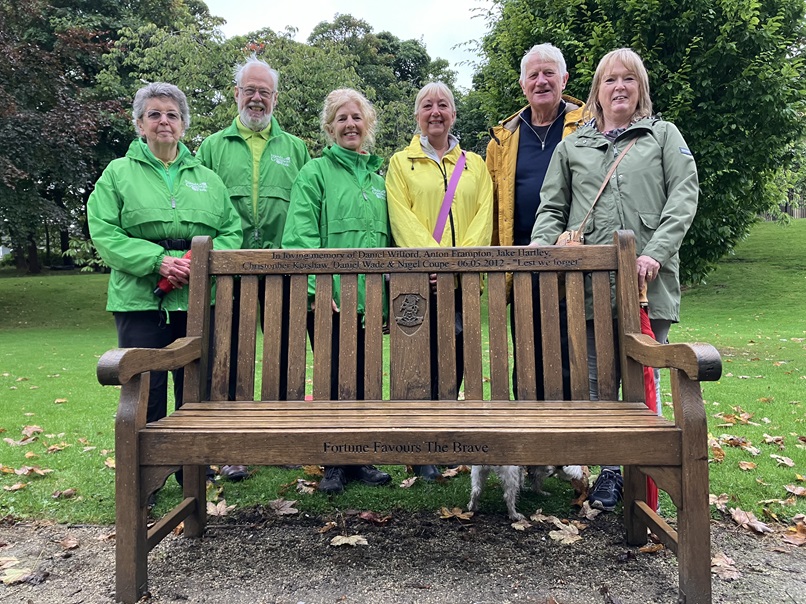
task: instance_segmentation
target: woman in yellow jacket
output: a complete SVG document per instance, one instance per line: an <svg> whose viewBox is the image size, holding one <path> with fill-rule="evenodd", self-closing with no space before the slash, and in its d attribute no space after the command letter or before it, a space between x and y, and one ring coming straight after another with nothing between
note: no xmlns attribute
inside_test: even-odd
<svg viewBox="0 0 806 604"><path fill-rule="evenodd" d="M392 157L386 179L387 202L393 240L396 246L417 248L436 247L473 247L490 245L492 234L492 181L484 160L476 153L461 151L458 139L449 131L457 118L453 93L443 82L433 82L425 85L416 96L414 112L418 128L409 146ZM457 393L463 377L463 344L460 289L456 289L456 357ZM432 398L436 400L438 379L436 349L432 346L431 362ZM435 466L415 467L415 472L428 481L435 479L439 473ZM432 342L436 342L435 312L431 312ZM463 165L455 183L452 178L457 165ZM432 304L434 299L435 276L432 276Z"/></svg>

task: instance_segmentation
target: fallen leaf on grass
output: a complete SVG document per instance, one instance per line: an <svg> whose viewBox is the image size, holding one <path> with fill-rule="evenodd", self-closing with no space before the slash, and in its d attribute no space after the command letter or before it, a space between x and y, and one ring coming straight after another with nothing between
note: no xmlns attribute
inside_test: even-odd
<svg viewBox="0 0 806 604"><path fill-rule="evenodd" d="M269 504L270 508L278 515L294 515L300 512L293 506L298 501L294 500L286 500L281 498L270 501Z"/></svg>
<svg viewBox="0 0 806 604"><path fill-rule="evenodd" d="M107 457L104 463L105 466L111 469L116 469L115 459L112 457Z"/></svg>
<svg viewBox="0 0 806 604"><path fill-rule="evenodd" d="M784 465L788 467L794 467L795 463L791 458L774 454L771 454L770 457L776 460L779 466Z"/></svg>
<svg viewBox="0 0 806 604"><path fill-rule="evenodd" d="M368 545L367 540L363 536L357 535L348 536L338 535L331 540L330 545L335 547L345 545L349 545L354 547L358 545Z"/></svg>
<svg viewBox="0 0 806 604"><path fill-rule="evenodd" d="M317 465L306 465L302 467L304 475L315 476L324 476L324 473L321 467Z"/></svg>
<svg viewBox="0 0 806 604"><path fill-rule="evenodd" d="M723 553L721 552L712 558L711 563L711 572L726 581L741 579L741 573L736 569L734 561Z"/></svg>
<svg viewBox="0 0 806 604"><path fill-rule="evenodd" d="M64 398L58 398L54 400L54 404L63 404L68 402L68 399Z"/></svg>
<svg viewBox="0 0 806 604"><path fill-rule="evenodd" d="M709 446L711 453L713 461L720 463L725 459L725 453L718 441L712 438L713 439L709 439Z"/></svg>
<svg viewBox="0 0 806 604"><path fill-rule="evenodd" d="M728 513L727 504L730 498L728 494L724 493L718 496L709 493L709 505L712 505L716 507L719 512Z"/></svg>
<svg viewBox="0 0 806 604"><path fill-rule="evenodd" d="M799 497L806 497L806 487L799 486L793 485L786 485L785 487L786 491L795 495Z"/></svg>
<svg viewBox="0 0 806 604"><path fill-rule="evenodd" d="M228 506L225 499L223 499L216 503L208 502L206 507L208 515L212 516L221 517L226 516L237 506L233 505Z"/></svg>
<svg viewBox="0 0 806 604"><path fill-rule="evenodd" d="M565 524L555 517L554 524L559 530L549 532L550 538L563 544L572 544L582 539L577 528L577 527L571 524Z"/></svg>
<svg viewBox="0 0 806 604"><path fill-rule="evenodd" d="M381 526L386 524L392 517L392 515L381 516L381 515L375 512L371 511L366 511L359 513L359 518L368 522Z"/></svg>
<svg viewBox="0 0 806 604"><path fill-rule="evenodd" d="M47 447L46 452L50 454L62 451L67 447L71 446L69 443L63 442L58 444L54 444Z"/></svg>
<svg viewBox="0 0 806 604"><path fill-rule="evenodd" d="M418 477L417 476L413 476L403 480L400 484L399 487L400 488L406 489L411 487L416 482Z"/></svg>
<svg viewBox="0 0 806 604"><path fill-rule="evenodd" d="M469 520L473 517L474 513L471 511L464 512L461 508L455 507L449 510L447 507L440 507L440 518L445 519L456 518L460 520Z"/></svg>
<svg viewBox="0 0 806 604"><path fill-rule="evenodd" d="M741 527L759 534L769 533L774 532L768 525L762 522L751 512L747 512L738 508L731 508L730 512L733 520Z"/></svg>
<svg viewBox="0 0 806 604"><path fill-rule="evenodd" d="M524 519L511 523L511 527L516 530L520 531L524 531L528 528L531 528L532 526L528 521Z"/></svg>
<svg viewBox="0 0 806 604"><path fill-rule="evenodd" d="M763 439L764 444L770 444L777 445L781 450L785 449L784 439L783 436L772 436L765 433L764 432Z"/></svg>
<svg viewBox="0 0 806 604"><path fill-rule="evenodd" d="M757 468L757 464L753 462L743 461L739 461L738 466L741 470L746 471L752 470Z"/></svg>
<svg viewBox="0 0 806 604"><path fill-rule="evenodd" d="M336 522L330 521L323 526L317 531L321 534L322 534L326 533L336 528L337 526Z"/></svg>
<svg viewBox="0 0 806 604"><path fill-rule="evenodd" d="M8 444L12 446L24 446L32 443L36 441L36 437L27 437L16 441L11 438L4 438L3 440Z"/></svg>
<svg viewBox="0 0 806 604"><path fill-rule="evenodd" d="M77 494L77 490L73 488L70 488L63 491L58 490L53 492L54 493L50 496L55 499L68 499L72 498Z"/></svg>
<svg viewBox="0 0 806 604"><path fill-rule="evenodd" d="M37 466L23 466L13 471L16 474L22 476L30 476L35 475L44 476L49 473L51 473L55 470L49 469L42 469Z"/></svg>
<svg viewBox="0 0 806 604"><path fill-rule="evenodd" d="M35 425L25 426L22 430L22 434L27 437L31 437L39 433L43 433L43 429L39 426Z"/></svg>
<svg viewBox="0 0 806 604"><path fill-rule="evenodd" d="M662 544L649 544L639 548L639 553L654 554L664 550L665 546Z"/></svg>
<svg viewBox="0 0 806 604"><path fill-rule="evenodd" d="M79 548L79 543L78 539L73 536L69 535L63 539L59 542L60 546L65 550L71 550Z"/></svg>
<svg viewBox="0 0 806 604"><path fill-rule="evenodd" d="M15 483L14 485L8 486L4 486L3 489L10 492L22 490L28 486L28 483Z"/></svg>
<svg viewBox="0 0 806 604"><path fill-rule="evenodd" d="M466 465L460 465L453 468L449 468L443 471L442 474L443 478L451 478L456 476L462 473L470 473L470 467Z"/></svg>

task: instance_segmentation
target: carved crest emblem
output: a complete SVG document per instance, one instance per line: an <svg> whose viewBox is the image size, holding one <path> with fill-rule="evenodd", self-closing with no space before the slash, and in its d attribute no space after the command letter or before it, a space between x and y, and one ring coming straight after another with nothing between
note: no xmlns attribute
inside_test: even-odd
<svg viewBox="0 0 806 604"><path fill-rule="evenodd" d="M426 311L427 300L419 294L415 293L399 294L393 301L392 306L393 315L395 322L407 335L411 335L417 331L423 323Z"/></svg>

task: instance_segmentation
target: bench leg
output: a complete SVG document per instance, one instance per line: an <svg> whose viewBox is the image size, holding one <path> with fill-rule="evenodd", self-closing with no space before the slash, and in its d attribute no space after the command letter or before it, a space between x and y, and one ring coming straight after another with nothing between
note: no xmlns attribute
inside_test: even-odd
<svg viewBox="0 0 806 604"><path fill-rule="evenodd" d="M712 604L710 557L711 553L710 538L709 481L707 441L707 426L701 391L699 383L689 379L680 371L672 370L672 385L673 399L680 401L680 406L686 410L686 424L683 431L681 506L678 510L678 528L679 604Z"/></svg>
<svg viewBox="0 0 806 604"><path fill-rule="evenodd" d="M184 529L183 533L185 537L197 538L203 535L206 525L207 514L206 507L206 466L183 466L183 494L185 498L189 497L194 499L196 503L195 510L184 520Z"/></svg>
<svg viewBox="0 0 806 604"><path fill-rule="evenodd" d="M646 476L637 468L630 466L623 467L624 481L623 502L625 530L627 543L636 546L644 546L648 541L647 525L640 521L639 517L633 513L635 500L646 501Z"/></svg>
<svg viewBox="0 0 806 604"><path fill-rule="evenodd" d="M141 483L138 428L145 424L145 407L147 403L150 376L143 377L137 376L124 385L121 394L121 403L116 419L115 441L116 453L115 495L116 509L116 601L131 604L137 603L147 591L147 513L147 500L141 500ZM139 407L143 409L141 415L135 411Z"/></svg>

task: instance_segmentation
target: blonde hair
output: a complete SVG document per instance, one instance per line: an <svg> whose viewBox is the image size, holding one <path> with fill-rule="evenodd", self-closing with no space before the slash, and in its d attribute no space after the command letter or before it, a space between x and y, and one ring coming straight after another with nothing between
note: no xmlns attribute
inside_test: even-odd
<svg viewBox="0 0 806 604"><path fill-rule="evenodd" d="M341 107L350 102L355 102L358 106L366 128L365 135L362 141L362 148L374 146L377 123L377 115L373 106L363 94L351 88L341 88L333 91L326 97L320 117L320 126L327 140L331 144L336 142L329 129L335 119L336 114Z"/></svg>
<svg viewBox="0 0 806 604"><path fill-rule="evenodd" d="M595 118L598 127L603 126L604 122L603 110L598 100L598 94L604 78L610 71L614 63L619 62L629 71L636 75L639 85L639 96L637 106L632 118L634 120L651 116L653 111L650 95L648 73L639 55L634 51L628 48L620 48L607 53L600 61L594 75L589 95L585 105L587 116Z"/></svg>

